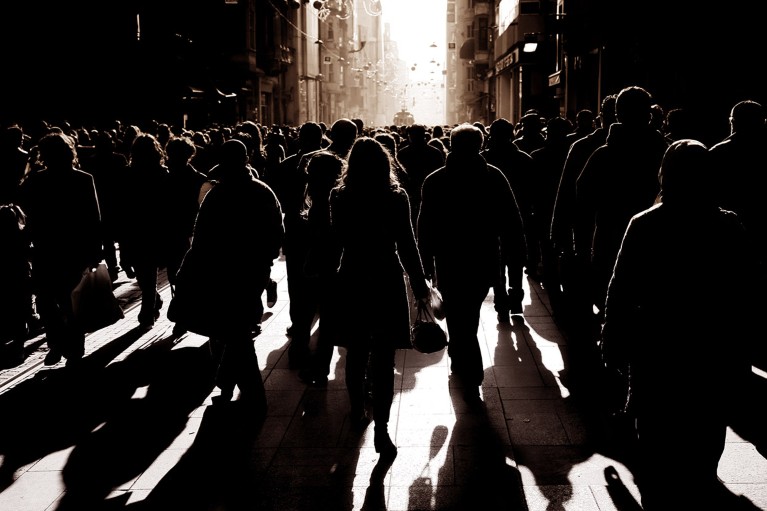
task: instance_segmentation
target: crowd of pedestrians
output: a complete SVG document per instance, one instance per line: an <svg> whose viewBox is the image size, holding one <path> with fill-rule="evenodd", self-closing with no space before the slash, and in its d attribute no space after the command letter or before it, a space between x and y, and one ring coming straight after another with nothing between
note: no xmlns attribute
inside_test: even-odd
<svg viewBox="0 0 767 511"><path fill-rule="evenodd" d="M376 452L392 460L398 451L386 430L394 391L394 353L408 346L412 300L427 302L433 286L444 298L451 376L471 406L482 406L480 393L484 372L477 334L481 304L492 289L500 329L523 311L524 277L547 290L555 318L570 338L573 391L607 409L616 409L635 418L641 458L639 478L645 509L671 509L662 496L673 477L652 465L657 453L668 448L695 460L696 470L683 474L704 498L715 496L716 466L724 448L724 432L760 347L752 320L764 286L767 203L761 198L767 165L765 114L761 104L748 100L732 105L729 136L710 147L690 137L684 109L670 109L666 115L647 89L633 85L604 98L598 112L582 109L574 120L528 110L516 125L504 118L482 125L366 127L360 119L268 127L250 121L192 131L152 121L143 126L116 123L108 128L75 128L66 123L3 127L0 151L0 276L4 290L0 303L0 355L4 368L22 363L28 332L39 322L49 348L44 364L65 363L75 371L84 353L85 332L72 314L70 296L83 270L105 260L114 282L120 269L136 281L142 296L137 328L151 329L163 306L157 287L158 272L166 267L174 299L195 288L203 300L222 402L239 396L263 412L267 405L253 344L263 312L262 293L270 288L271 263L282 253L286 261L290 321L289 366L306 385L326 385L334 346L346 349L346 383L352 424L363 430L373 420ZM737 327L707 317L713 311L736 316ZM197 328L179 320L174 334ZM316 346L309 341L317 319L320 327ZM690 392L691 381L706 387ZM678 435L667 433L672 422Z"/></svg>

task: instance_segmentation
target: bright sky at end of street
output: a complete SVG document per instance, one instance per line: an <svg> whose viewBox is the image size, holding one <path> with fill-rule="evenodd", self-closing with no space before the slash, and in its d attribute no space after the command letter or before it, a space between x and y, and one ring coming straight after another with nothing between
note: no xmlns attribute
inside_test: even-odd
<svg viewBox="0 0 767 511"><path fill-rule="evenodd" d="M444 92L442 71L445 65L446 51L446 0L381 0L382 20L390 25L391 39L397 42L399 58L407 64L409 71L409 86L403 106L412 112L415 117L416 122L428 124L444 124ZM436 44L436 48L431 45Z"/></svg>
<svg viewBox="0 0 767 511"><path fill-rule="evenodd" d="M439 60L444 61L446 22L446 0L381 0L383 21L390 25L392 39L398 42L400 57L410 65L417 64L428 64L435 54L434 49L429 46L433 43L437 43Z"/></svg>

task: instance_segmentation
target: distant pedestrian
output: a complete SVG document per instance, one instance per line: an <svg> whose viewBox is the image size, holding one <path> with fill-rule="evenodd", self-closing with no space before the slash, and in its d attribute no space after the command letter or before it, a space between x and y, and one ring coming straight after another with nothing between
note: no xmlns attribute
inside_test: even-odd
<svg viewBox="0 0 767 511"><path fill-rule="evenodd" d="M168 195L166 199L168 204L167 243L168 248L167 259L167 277L172 291L176 282L176 274L183 258L191 244L191 239L197 214L199 208L198 199L201 187L207 179L205 175L197 171L192 164L196 151L196 146L189 137L172 137L166 145L168 176Z"/></svg>
<svg viewBox="0 0 767 511"><path fill-rule="evenodd" d="M759 315L752 291L761 287L742 275L754 275L757 264L738 216L717 207L714 195L715 182L706 146L696 141L687 139L674 142L666 152L660 169L661 195L660 203L633 216L626 230L608 289L602 343L606 366L627 378L629 387L628 410L636 419L639 463L638 479L644 510L731 509L716 499L725 493L717 477L717 466L725 446L726 431L750 377L749 344L760 338ZM716 316L723 318L739 318L734 322L711 320L712 304L716 304Z"/></svg>
<svg viewBox="0 0 767 511"><path fill-rule="evenodd" d="M424 124L413 124L407 128L407 144L398 150L397 158L408 176L407 191L410 198L413 222L415 224L420 207L421 193L421 187L425 177L445 164L445 153L437 148L428 144L429 137Z"/></svg>
<svg viewBox="0 0 767 511"><path fill-rule="evenodd" d="M142 294L141 307L138 315L139 327L146 330L152 328L159 317L163 302L158 289L158 271L167 266L169 209L168 205L169 173L165 161L165 154L159 143L153 135L142 133L136 137L131 148L126 183L127 189L131 191L125 198L126 202L125 207L131 207L132 213L126 222L125 231L120 245L122 257L129 261L135 273L137 282Z"/></svg>
<svg viewBox="0 0 767 511"><path fill-rule="evenodd" d="M520 213L526 240L532 233L528 231L534 225L532 220L534 164L531 156L518 148L513 142L514 128L510 121L504 118L498 118L490 125L489 136L482 154L487 163L496 167L503 173L510 185ZM493 285L494 304L499 324L510 325L510 315L522 314L524 294L523 283L525 266L528 262L524 253L514 250L510 254L502 255L497 280Z"/></svg>

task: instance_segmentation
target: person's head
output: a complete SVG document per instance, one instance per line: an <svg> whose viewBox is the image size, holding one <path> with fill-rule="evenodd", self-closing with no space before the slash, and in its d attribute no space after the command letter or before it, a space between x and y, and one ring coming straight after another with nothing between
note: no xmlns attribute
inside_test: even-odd
<svg viewBox="0 0 767 511"><path fill-rule="evenodd" d="M713 198L714 182L708 149L703 143L692 139L683 139L672 143L665 152L659 172L662 202L711 203Z"/></svg>
<svg viewBox="0 0 767 511"><path fill-rule="evenodd" d="M547 123L546 132L546 139L548 143L565 141L567 135L572 131L572 126L569 120L561 116L551 117Z"/></svg>
<svg viewBox="0 0 767 511"><path fill-rule="evenodd" d="M361 118L353 118L352 120L355 124L357 128L357 136L361 136L364 135L365 131L364 132L365 127L364 122Z"/></svg>
<svg viewBox="0 0 767 511"><path fill-rule="evenodd" d="M489 142L493 144L505 144L514 138L514 126L507 118L498 118L492 122L489 128Z"/></svg>
<svg viewBox="0 0 767 511"><path fill-rule="evenodd" d="M656 103L656 104L651 105L651 118L650 122L651 126L657 130L662 132L664 131L665 117L665 112L662 106Z"/></svg>
<svg viewBox="0 0 767 511"><path fill-rule="evenodd" d="M464 123L459 125L451 130L450 140L451 152L457 156L467 156L479 154L482 149L484 141L484 136L481 130L469 123Z"/></svg>
<svg viewBox="0 0 767 511"><path fill-rule="evenodd" d="M397 142L393 135L389 133L382 132L375 135L374 139L383 145L389 152L392 158L396 158L397 152Z"/></svg>
<svg viewBox="0 0 767 511"><path fill-rule="evenodd" d="M543 118L537 110L530 109L520 119L519 123L521 135L530 134L538 134L543 130L544 124Z"/></svg>
<svg viewBox="0 0 767 511"><path fill-rule="evenodd" d="M337 183L344 170L345 160L334 154L328 151L320 151L312 155L307 165L307 181L306 194L308 199L315 204L318 201L327 201L330 192Z"/></svg>
<svg viewBox="0 0 767 511"><path fill-rule="evenodd" d="M407 134L409 142L413 144L426 144L427 141L426 136L426 129L425 125L419 124L413 124L407 128Z"/></svg>
<svg viewBox="0 0 767 511"><path fill-rule="evenodd" d="M309 121L302 124L299 129L298 138L301 149L306 150L313 150L318 148L321 146L323 135L322 127L316 122Z"/></svg>
<svg viewBox="0 0 767 511"><path fill-rule="evenodd" d="M169 140L166 146L166 153L169 166L170 164L187 165L195 155L196 151L196 147L191 138L183 136L185 137L174 137Z"/></svg>
<svg viewBox="0 0 767 511"><path fill-rule="evenodd" d="M153 135L146 133L138 134L132 143L130 153L130 161L131 165L143 165L152 166L164 164L164 152L158 141Z"/></svg>
<svg viewBox="0 0 767 511"><path fill-rule="evenodd" d="M357 126L353 121L347 118L342 118L335 121L330 128L329 137L333 146L337 150L337 154L345 156L348 151L351 147L358 135Z"/></svg>
<svg viewBox="0 0 767 511"><path fill-rule="evenodd" d="M347 167L342 179L343 185L349 189L365 190L371 192L389 190L398 182L393 170L392 159L388 151L383 145L372 138L364 136L357 139L354 143L349 154Z"/></svg>
<svg viewBox="0 0 767 511"><path fill-rule="evenodd" d="M248 149L245 143L239 139L233 138L223 143L221 147L220 158L220 162L222 166L233 167L244 167L248 164L249 158L249 154Z"/></svg>
<svg viewBox="0 0 767 511"><path fill-rule="evenodd" d="M38 157L42 164L47 168L71 168L78 164L76 147L73 139L66 135L59 133L50 133L41 138L38 144Z"/></svg>
<svg viewBox="0 0 767 511"><path fill-rule="evenodd" d="M594 126L595 118L593 111L589 109L582 109L577 112L576 117L576 129L581 132L587 132L593 130Z"/></svg>
<svg viewBox="0 0 767 511"><path fill-rule="evenodd" d="M432 138L428 141L428 145L430 145L438 149L446 156L448 152L443 142L440 138Z"/></svg>
<svg viewBox="0 0 767 511"><path fill-rule="evenodd" d="M765 113L761 104L752 100L747 100L739 102L733 106L730 115L731 133L756 133L763 129L765 125Z"/></svg>
<svg viewBox="0 0 767 511"><path fill-rule="evenodd" d="M641 87L637 86L630 86L621 90L616 99L616 116L619 123L629 126L649 126L652 116L652 97L648 91Z"/></svg>
<svg viewBox="0 0 767 511"><path fill-rule="evenodd" d="M617 94L610 94L603 99L601 105L599 116L601 120L602 127L607 128L612 124L617 123L616 112L616 108Z"/></svg>

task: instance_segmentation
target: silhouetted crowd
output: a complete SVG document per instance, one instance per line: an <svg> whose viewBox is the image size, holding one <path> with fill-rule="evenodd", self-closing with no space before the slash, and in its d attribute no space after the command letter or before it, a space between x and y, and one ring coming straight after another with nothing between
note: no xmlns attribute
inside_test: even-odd
<svg viewBox="0 0 767 511"><path fill-rule="evenodd" d="M262 414L268 407L253 345L264 310L261 294L274 286L269 270L280 253L285 257L289 302L289 364L306 385L326 386L334 347L347 349L345 377L352 423L361 429L374 422L376 451L392 460L398 451L386 431L394 393L394 351L410 348L411 311L418 300L428 305L433 287L444 297L451 377L470 406L483 406L480 392L484 374L478 332L481 305L491 290L500 328L524 312L524 281L547 291L554 319L567 335L573 392L603 409L631 416L639 444L641 489L644 509L683 509L716 498L717 465L723 451L727 424L740 412L752 365L764 360L763 338L756 322L763 303L767 233L767 140L763 105L747 99L732 106L729 136L709 147L694 138L684 109L663 110L643 87L631 86L604 98L598 112L579 110L574 121L529 110L516 124L502 117L490 123L368 127L359 119L270 127L253 122L191 130L152 121L143 126L115 124L104 128L72 127L67 122L4 126L0 151L0 332L2 368L22 364L26 340L44 331L48 349L45 365L61 362L75 371L85 352L85 334L72 312L71 293L85 270L105 261L114 283L120 270L136 282L142 294L137 329L152 329L163 305L158 289L158 272L166 268L173 298L174 333L197 332L209 337L216 364L217 401L248 400ZM671 452L686 460L684 474L675 466L656 463ZM696 496L672 490L681 480L700 490ZM317 317L321 326L316 346L310 342ZM221 278L223 268L232 268L236 279Z"/></svg>

